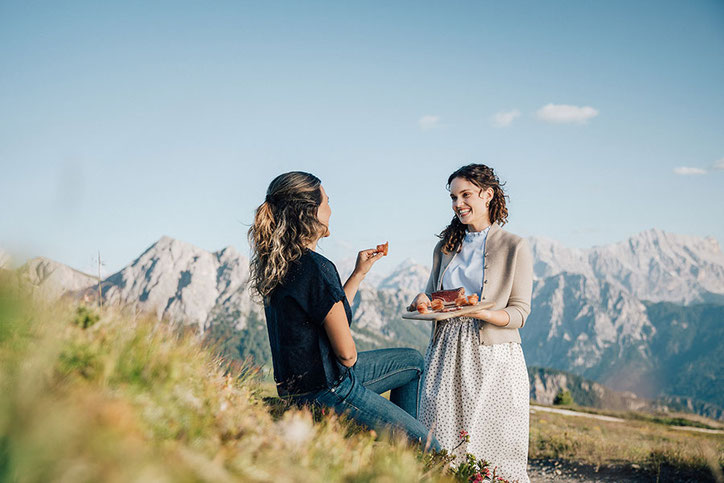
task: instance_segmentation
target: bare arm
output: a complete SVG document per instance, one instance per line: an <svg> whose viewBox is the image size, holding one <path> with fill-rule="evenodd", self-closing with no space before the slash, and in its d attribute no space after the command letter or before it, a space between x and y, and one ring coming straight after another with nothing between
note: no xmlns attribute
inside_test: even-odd
<svg viewBox="0 0 724 483"><path fill-rule="evenodd" d="M510 317L507 311L503 310L481 310L479 311L468 315L468 316L491 323L491 324L502 327L508 325L510 321Z"/></svg>
<svg viewBox="0 0 724 483"><path fill-rule="evenodd" d="M333 350L339 361L346 367L351 367L356 363L357 357L356 346L352 336L343 303L344 302L340 301L333 305L324 320L324 327L331 344Z"/></svg>
<svg viewBox="0 0 724 483"><path fill-rule="evenodd" d="M382 258L382 254L375 251L375 249L367 249L359 252L357 258L354 271L344 285L344 290L350 304L352 303L357 292L360 284L375 262Z"/></svg>

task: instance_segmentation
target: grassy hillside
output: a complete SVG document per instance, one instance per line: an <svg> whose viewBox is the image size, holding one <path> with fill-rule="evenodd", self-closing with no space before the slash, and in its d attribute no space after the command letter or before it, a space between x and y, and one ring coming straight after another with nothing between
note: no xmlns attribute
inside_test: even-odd
<svg viewBox="0 0 724 483"><path fill-rule="evenodd" d="M481 469L472 464L451 468L445 454L428 457L404 441L371 432L332 415L291 408L274 399L265 400L256 370L239 362L227 363L192 335L178 334L162 323L106 311L100 314L89 308L59 305L41 307L35 302L20 303L18 296L0 288L0 481L36 482L43 481L354 481L469 481ZM724 462L724 438L720 435L684 433L654 420L632 420L631 424L593 422L585 419L535 413L531 418L530 457L553 458L602 465L639 465L649 476L669 467L693 475L711 475L710 469Z"/></svg>
<svg viewBox="0 0 724 483"><path fill-rule="evenodd" d="M451 469L446 454L426 455L405 441L367 430L332 415L275 404L270 408L261 397L255 369L241 364L224 362L192 335L174 332L165 324L106 311L99 314L88 308L59 305L40 307L0 287L0 404L0 481L38 482L53 481L306 481L465 481L480 468L469 465Z"/></svg>

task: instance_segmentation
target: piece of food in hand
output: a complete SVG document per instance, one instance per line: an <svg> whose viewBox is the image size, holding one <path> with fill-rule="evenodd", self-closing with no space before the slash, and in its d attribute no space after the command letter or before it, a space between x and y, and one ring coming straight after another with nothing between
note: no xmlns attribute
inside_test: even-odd
<svg viewBox="0 0 724 483"><path fill-rule="evenodd" d="M479 301L479 297L477 294L473 294L469 296L468 297L468 304L471 305L476 305Z"/></svg>
<svg viewBox="0 0 724 483"><path fill-rule="evenodd" d="M417 311L421 314L429 313L430 311L427 304L422 303L417 305Z"/></svg>
<svg viewBox="0 0 724 483"><path fill-rule="evenodd" d="M462 287L456 289L439 291L431 293L431 300L439 299L445 302L455 302L457 298L461 297L465 297L465 289Z"/></svg>
<svg viewBox="0 0 724 483"><path fill-rule="evenodd" d="M375 253L380 253L384 256L388 256L388 252L389 242L385 242L384 244L378 244L376 248Z"/></svg>
<svg viewBox="0 0 724 483"><path fill-rule="evenodd" d="M444 303L442 300L438 299L433 299L431 302L431 307L433 311L442 310L444 307Z"/></svg>

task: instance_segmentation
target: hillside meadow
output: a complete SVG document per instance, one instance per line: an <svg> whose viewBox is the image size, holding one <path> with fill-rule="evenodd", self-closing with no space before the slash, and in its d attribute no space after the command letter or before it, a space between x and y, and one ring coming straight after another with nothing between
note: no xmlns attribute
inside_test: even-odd
<svg viewBox="0 0 724 483"><path fill-rule="evenodd" d="M397 482L482 480L491 468L473 460L452 468L451 458L444 453L429 455L394 435L378 434L324 411L303 409L263 401L257 370L249 365L224 360L192 334L180 331L152 319L65 303L48 305L26 298L16 290L0 287L0 462L0 481L27 482L66 481L70 482L187 481L382 481Z"/></svg>
<svg viewBox="0 0 724 483"><path fill-rule="evenodd" d="M291 407L274 398L253 366L225 359L195 336L142 316L66 303L46 304L0 285L0 481L27 482L52 481L223 481L415 481L492 481L494 469L472 460L454 467L446 453L430 455L392 435L374 433L327 412ZM629 424L599 422L538 412L531 417L530 458L553 459L596 466L615 465L638 468L648 476L675 474L713 479L724 463L724 438L720 435L677 431L664 422L635 417Z"/></svg>

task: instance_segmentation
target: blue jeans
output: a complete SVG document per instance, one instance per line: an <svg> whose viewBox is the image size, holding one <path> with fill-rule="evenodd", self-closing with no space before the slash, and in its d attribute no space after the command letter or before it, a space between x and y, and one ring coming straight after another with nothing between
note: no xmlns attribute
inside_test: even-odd
<svg viewBox="0 0 724 483"><path fill-rule="evenodd" d="M421 376L423 371L424 363L422 356L416 349L394 348L360 352L356 363L345 378L334 387L317 392L293 397L297 403L312 403L328 407L339 413L343 413L355 421L377 430L392 429L392 431L402 431L412 442L421 442L425 448L440 450L440 445L425 426L416 419L419 405ZM389 390L390 390L390 401L379 395Z"/></svg>

